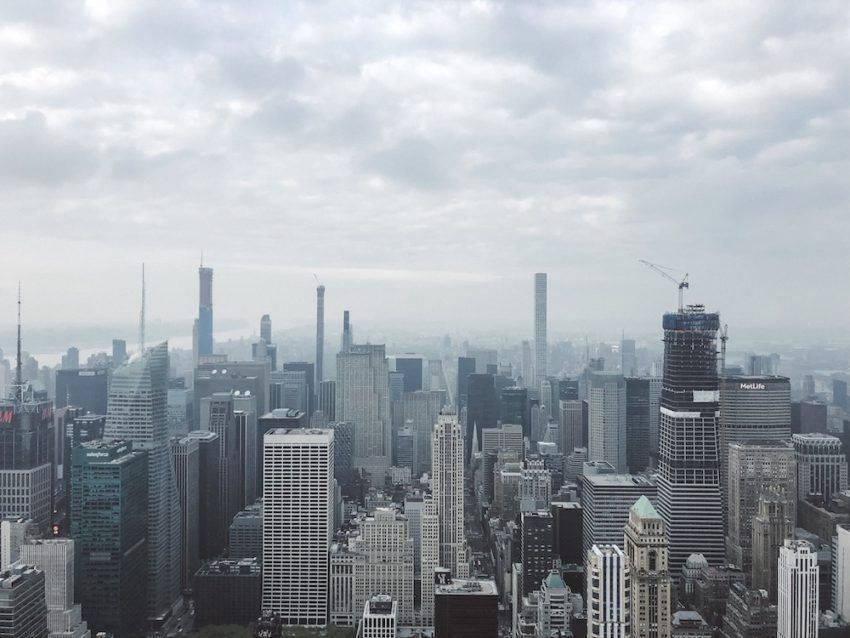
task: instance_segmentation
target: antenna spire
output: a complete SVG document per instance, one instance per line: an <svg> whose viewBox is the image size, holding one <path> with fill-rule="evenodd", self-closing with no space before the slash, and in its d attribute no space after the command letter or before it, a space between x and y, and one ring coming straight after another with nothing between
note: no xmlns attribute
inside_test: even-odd
<svg viewBox="0 0 850 638"><path fill-rule="evenodd" d="M144 353L145 345L145 265L142 261L142 279L141 302L139 336L140 352Z"/></svg>
<svg viewBox="0 0 850 638"><path fill-rule="evenodd" d="M21 327L21 284L19 280L18 285L17 314L17 344L16 367L16 382L18 398L21 398L22 390L22 350Z"/></svg>

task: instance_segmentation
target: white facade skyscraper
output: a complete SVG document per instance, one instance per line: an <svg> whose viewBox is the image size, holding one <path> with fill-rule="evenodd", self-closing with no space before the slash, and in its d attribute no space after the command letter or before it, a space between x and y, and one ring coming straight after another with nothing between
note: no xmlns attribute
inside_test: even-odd
<svg viewBox="0 0 850 638"><path fill-rule="evenodd" d="M385 345L351 345L349 350L341 352L337 355L336 399L335 404L336 420L354 423L354 444L353 467L370 470L374 476L381 476L390 467L392 449L390 411L388 392L388 364L385 354Z"/></svg>
<svg viewBox="0 0 850 638"><path fill-rule="evenodd" d="M587 587L587 637L592 638L630 638L630 624L631 620L629 602L631 598L631 579L628 559L617 545L593 545L587 554L586 577Z"/></svg>
<svg viewBox="0 0 850 638"><path fill-rule="evenodd" d="M114 371L109 391L107 417L104 439L132 441L134 450L146 450L148 458L148 532L147 536L148 558L148 615L153 618L165 615L181 595L181 513L176 481L170 458L170 443L167 422L167 398L169 363L168 343L164 342L131 359Z"/></svg>
<svg viewBox="0 0 850 638"><path fill-rule="evenodd" d="M548 373L547 352L547 273L535 273L534 278L534 330L535 348L534 371L534 383L532 387L539 389L541 383L546 377Z"/></svg>
<svg viewBox="0 0 850 638"><path fill-rule="evenodd" d="M439 554L440 566L449 569L453 577L462 578L469 578L469 567L466 556L467 548L464 530L464 442L463 431L456 414L449 412L441 412L434 427L432 439L432 489L433 499L436 503L439 520Z"/></svg>
<svg viewBox="0 0 850 638"><path fill-rule="evenodd" d="M606 461L616 468L618 473L627 473L626 384L622 375L596 372L591 374L588 385L588 456L590 461Z"/></svg>
<svg viewBox="0 0 850 638"><path fill-rule="evenodd" d="M333 530L334 506L334 431L321 429L272 429L264 435L263 571L262 608L280 614L283 623L291 625L325 626L328 615L329 548Z"/></svg>
<svg viewBox="0 0 850 638"><path fill-rule="evenodd" d="M777 604L778 619L777 628L777 638L818 638L819 590L817 552L807 541L795 540L786 540L779 553L778 599Z"/></svg>

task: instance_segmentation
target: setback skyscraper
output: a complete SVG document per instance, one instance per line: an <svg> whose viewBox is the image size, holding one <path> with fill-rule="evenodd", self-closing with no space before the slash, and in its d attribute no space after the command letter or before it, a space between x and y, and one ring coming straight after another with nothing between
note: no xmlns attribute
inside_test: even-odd
<svg viewBox="0 0 850 638"><path fill-rule="evenodd" d="M148 616L153 619L164 617L180 595L181 565L181 512L175 477L170 460L170 445L167 423L167 397L169 362L167 342L163 342L135 357L114 371L109 396L105 440L120 440L133 442L133 449L146 451L148 455L148 502L147 535L148 557L147 578Z"/></svg>
<svg viewBox="0 0 850 638"><path fill-rule="evenodd" d="M432 492L439 519L439 565L450 570L452 575L466 579L469 575L469 567L466 557L466 543L464 525L464 445L462 429L455 414L450 412L440 412L433 430L432 441Z"/></svg>
<svg viewBox="0 0 850 638"><path fill-rule="evenodd" d="M547 273L535 273L534 278L534 327L535 347L534 380L533 388L539 391L540 384L546 377L548 373L547 358Z"/></svg>
<svg viewBox="0 0 850 638"><path fill-rule="evenodd" d="M724 559L724 540L718 454L719 383L717 369L716 341L720 323L718 313L706 313L703 306L697 305L663 316L665 350L661 402L658 495L658 510L664 520L669 543L671 573L678 574L690 553L702 553L710 564L721 564Z"/></svg>

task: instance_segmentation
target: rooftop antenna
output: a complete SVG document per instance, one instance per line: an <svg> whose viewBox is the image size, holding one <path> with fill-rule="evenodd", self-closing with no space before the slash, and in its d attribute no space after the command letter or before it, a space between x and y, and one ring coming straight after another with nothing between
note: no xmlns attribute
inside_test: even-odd
<svg viewBox="0 0 850 638"><path fill-rule="evenodd" d="M16 365L16 391L18 400L22 399L22 387L23 383L22 376L22 350L21 327L21 284L19 279L18 286L17 313L17 342Z"/></svg>
<svg viewBox="0 0 850 638"><path fill-rule="evenodd" d="M143 353L145 348L145 265L142 261L142 279L141 302L139 333L140 352Z"/></svg>

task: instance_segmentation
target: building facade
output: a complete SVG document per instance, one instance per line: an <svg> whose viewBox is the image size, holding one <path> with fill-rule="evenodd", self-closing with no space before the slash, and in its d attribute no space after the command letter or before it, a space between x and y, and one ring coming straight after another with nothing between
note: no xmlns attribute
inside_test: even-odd
<svg viewBox="0 0 850 638"><path fill-rule="evenodd" d="M439 518L439 565L448 568L452 574L460 578L468 578L469 570L464 523L464 448L463 433L456 414L449 412L440 412L432 436L432 457L433 461L432 484L433 499L436 504Z"/></svg>
<svg viewBox="0 0 850 638"><path fill-rule="evenodd" d="M777 612L778 616L776 638L818 638L819 597L817 552L807 541L786 540L779 553L779 574Z"/></svg>
<svg viewBox="0 0 850 638"><path fill-rule="evenodd" d="M631 634L631 575L628 560L620 548L615 545L593 545L587 554L586 565L587 637L592 638L630 638Z"/></svg>

